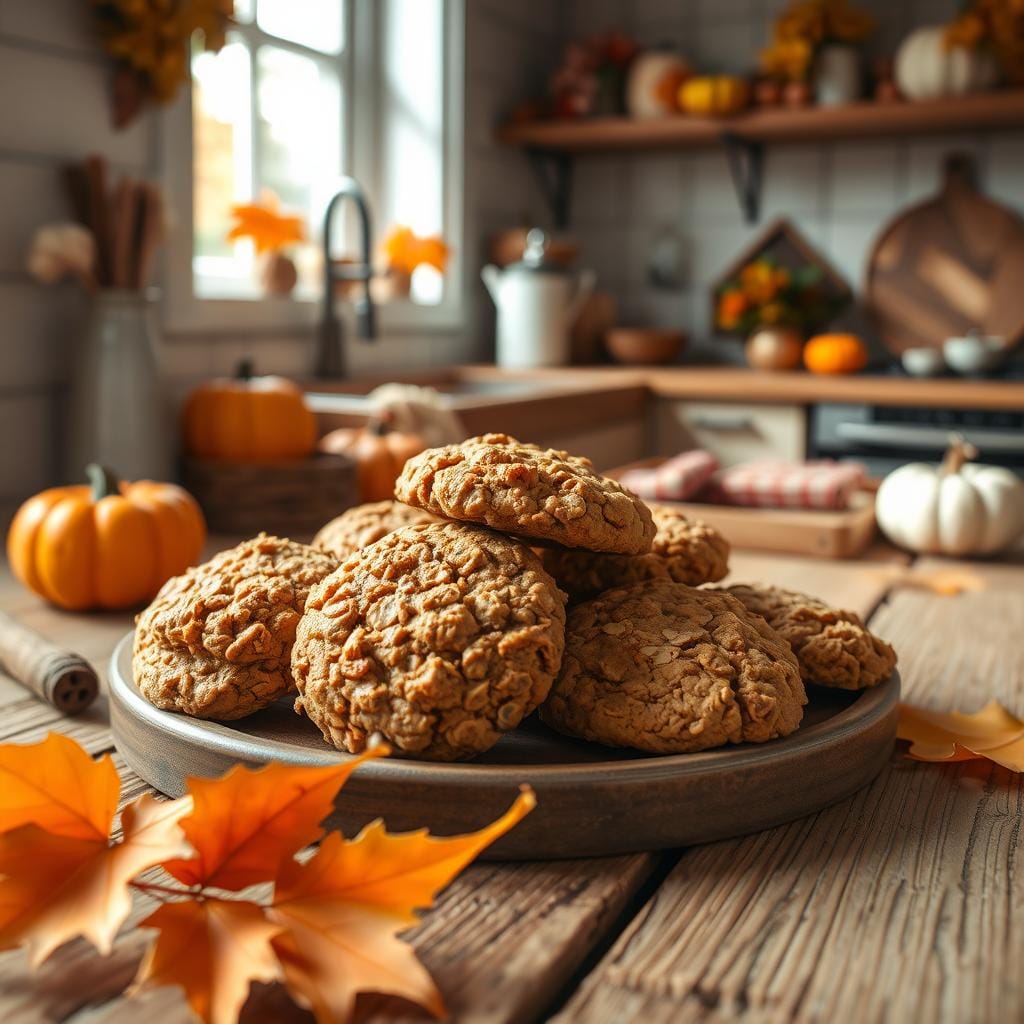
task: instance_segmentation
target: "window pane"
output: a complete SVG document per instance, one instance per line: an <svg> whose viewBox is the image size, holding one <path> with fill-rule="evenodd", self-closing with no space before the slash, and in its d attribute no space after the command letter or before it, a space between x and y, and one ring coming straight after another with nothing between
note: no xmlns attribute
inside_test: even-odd
<svg viewBox="0 0 1024 1024"><path fill-rule="evenodd" d="M344 42L344 0L259 0L257 8L257 25L265 32L326 53L335 53L341 50Z"/></svg>
<svg viewBox="0 0 1024 1024"><path fill-rule="evenodd" d="M230 209L233 204L248 200L252 194L252 142L250 128L250 55L246 46L233 37L218 54L200 53L193 58L193 196L194 234L193 265L196 291L198 295L254 293L251 246L247 243L230 243L225 239L231 223Z"/></svg>
<svg viewBox="0 0 1024 1024"><path fill-rule="evenodd" d="M234 10L233 15L236 21L242 23L248 23L252 22L254 15L255 0L234 0Z"/></svg>
<svg viewBox="0 0 1024 1024"><path fill-rule="evenodd" d="M444 189L443 0L389 0L385 47L385 122L382 226L385 231L400 223L422 236L442 233L444 222ZM422 267L413 275L413 299L422 303L436 303L441 299L442 279L432 268Z"/></svg>
<svg viewBox="0 0 1024 1024"><path fill-rule="evenodd" d="M288 210L301 213L306 219L308 236L312 239L318 235L323 212L341 172L342 144L341 84L333 67L276 47L261 46L257 55L258 164L257 179L259 187L272 190ZM307 244L299 255L300 277L310 287L314 284L316 255L312 244Z"/></svg>

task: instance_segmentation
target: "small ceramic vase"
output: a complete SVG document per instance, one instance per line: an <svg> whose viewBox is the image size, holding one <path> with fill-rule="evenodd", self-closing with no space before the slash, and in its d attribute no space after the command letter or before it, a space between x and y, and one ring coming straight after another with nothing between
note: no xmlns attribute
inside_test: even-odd
<svg viewBox="0 0 1024 1024"><path fill-rule="evenodd" d="M775 371L794 369L800 362L803 345L803 340L800 332L793 328L777 326L761 327L752 333L745 346L745 353L748 365L756 369Z"/></svg>
<svg viewBox="0 0 1024 1024"><path fill-rule="evenodd" d="M815 101L820 106L831 107L849 104L860 98L862 87L862 71L860 50L847 44L826 44L820 48L816 57L813 84Z"/></svg>

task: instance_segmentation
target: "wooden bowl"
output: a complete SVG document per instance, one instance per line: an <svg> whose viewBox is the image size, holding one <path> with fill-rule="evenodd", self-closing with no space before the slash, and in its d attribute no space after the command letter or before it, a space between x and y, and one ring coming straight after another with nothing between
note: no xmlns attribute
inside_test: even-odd
<svg viewBox="0 0 1024 1024"><path fill-rule="evenodd" d="M606 333L606 346L614 361L623 364L657 365L671 363L685 346L686 334L682 330L669 328L638 328L616 327Z"/></svg>

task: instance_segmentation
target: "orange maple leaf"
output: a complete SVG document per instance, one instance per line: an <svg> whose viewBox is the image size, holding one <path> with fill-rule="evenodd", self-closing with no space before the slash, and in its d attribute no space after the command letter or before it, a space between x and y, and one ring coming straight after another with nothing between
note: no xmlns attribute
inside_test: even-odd
<svg viewBox="0 0 1024 1024"><path fill-rule="evenodd" d="M942 713L900 704L897 738L910 741L909 756L917 760L950 762L986 758L1015 772L1024 772L1024 723L995 701L974 713L949 712Z"/></svg>
<svg viewBox="0 0 1024 1024"><path fill-rule="evenodd" d="M9 744L0 746L0 833L31 823L53 834L82 839L100 839L105 843L117 805L120 783L114 764L108 754L96 762L76 741L52 731L43 741L31 745Z"/></svg>
<svg viewBox="0 0 1024 1024"><path fill-rule="evenodd" d="M379 746L354 759L328 767L302 768L275 763L255 770L238 765L219 779L188 778L187 785L195 807L180 825L196 853L195 859L169 861L164 869L184 884L235 890L275 879L282 862L322 836L325 830L319 825L332 809L335 795L357 766L370 758L386 755L387 747Z"/></svg>
<svg viewBox="0 0 1024 1024"><path fill-rule="evenodd" d="M439 992L409 946L395 936L416 921L415 909L429 907L438 891L493 841L520 821L536 805L533 792L525 788L507 812L495 822L475 833L452 837L433 837L424 830L402 834L388 834L379 820L369 825L350 842L334 832L324 840L315 856L303 865L293 860L282 865L269 915L284 929L272 942L283 966L285 983L296 1002L312 1011L320 1024L347 1020L359 991L372 991L401 996L442 1017L445 1011Z"/></svg>
<svg viewBox="0 0 1024 1024"><path fill-rule="evenodd" d="M127 806L122 813L123 841L110 845L107 832L88 837L53 833L31 823L0 835L0 925L0 950L26 944L31 966L39 965L57 946L77 936L85 936L104 954L109 952L114 937L131 910L132 902L128 884L135 876L169 858L187 854L188 848L177 822L190 808L190 800L158 801L146 793Z"/></svg>
<svg viewBox="0 0 1024 1024"><path fill-rule="evenodd" d="M164 985L180 985L184 990L188 1003L199 1017L210 1024L234 1024L253 981L269 982L281 978L281 970L270 941L281 929L267 918L263 906L244 900L205 899L200 901L165 903L140 923L140 927L159 928L159 934L143 960L129 994Z"/></svg>

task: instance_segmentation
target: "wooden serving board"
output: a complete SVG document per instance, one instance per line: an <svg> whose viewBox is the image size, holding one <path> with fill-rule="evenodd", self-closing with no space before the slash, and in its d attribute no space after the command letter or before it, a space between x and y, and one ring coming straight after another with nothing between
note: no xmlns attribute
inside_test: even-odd
<svg viewBox="0 0 1024 1024"><path fill-rule="evenodd" d="M694 754L661 756L606 748L560 736L532 718L475 761L452 765L391 758L362 765L343 789L328 825L350 835L380 816L393 831L428 827L436 834L456 834L480 828L507 808L523 783L533 786L538 798L536 810L484 855L492 859L540 860L605 855L690 845L762 830L809 814L846 797L871 781L888 760L895 738L900 682L895 674L887 683L859 694L812 687L802 726L788 738L762 744L746 744ZM349 757L326 746L315 726L294 713L288 700L235 723L208 722L156 709L141 696L131 677L131 633L114 651L109 674L111 725L115 743L128 766L155 788L173 797L183 793L187 776L216 777L238 762L253 766L275 761L300 765L334 764Z"/></svg>
<svg viewBox="0 0 1024 1024"><path fill-rule="evenodd" d="M973 170L968 157L953 156L947 162L944 184L936 197L901 214L881 233L868 260L865 285L865 306L885 346L896 355L912 347L941 347L945 340L977 328L982 334L1003 336L1008 346L1017 345L1024 333L1024 221L1014 211L977 193Z"/></svg>

